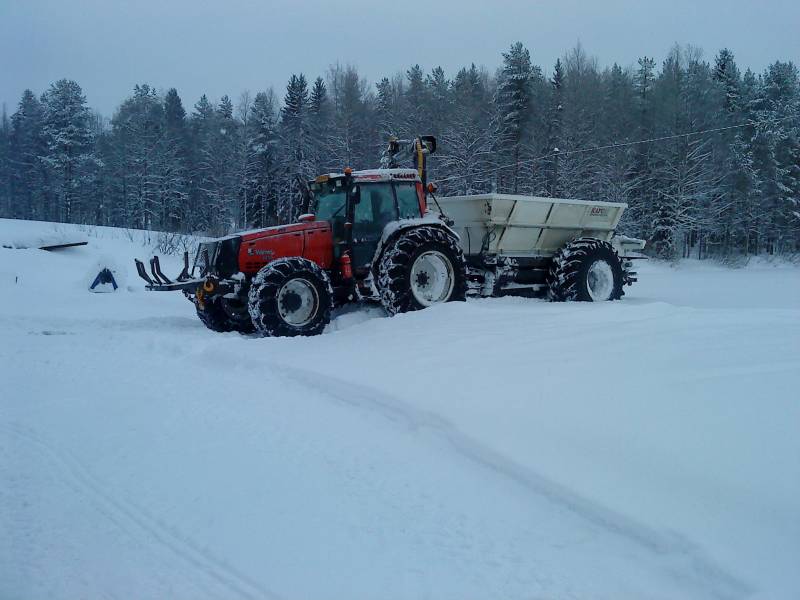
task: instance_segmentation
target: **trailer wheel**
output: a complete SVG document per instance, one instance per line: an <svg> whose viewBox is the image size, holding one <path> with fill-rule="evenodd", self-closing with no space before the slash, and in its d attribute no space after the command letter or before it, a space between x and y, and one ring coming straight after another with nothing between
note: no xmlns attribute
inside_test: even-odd
<svg viewBox="0 0 800 600"><path fill-rule="evenodd" d="M552 301L598 301L619 300L624 294L623 287L624 279L622 265L617 253L609 243L593 238L577 238L558 251L554 257L548 275L548 298Z"/></svg>
<svg viewBox="0 0 800 600"><path fill-rule="evenodd" d="M333 294L329 277L317 264L304 258L294 257L275 260L261 269L255 277L249 290L248 305L250 316L256 328L262 335L274 337L287 336L308 336L320 334L330 321Z"/></svg>
<svg viewBox="0 0 800 600"><path fill-rule="evenodd" d="M245 304L239 301L222 298L216 298L204 301L203 308L193 299L198 316L205 326L213 331L220 332L226 332L235 331L245 334L253 333L255 329Z"/></svg>
<svg viewBox="0 0 800 600"><path fill-rule="evenodd" d="M456 237L442 228L433 226L420 226L400 233L377 261L376 276L382 305L390 315L422 309L437 303L466 300L466 269L463 253Z"/></svg>

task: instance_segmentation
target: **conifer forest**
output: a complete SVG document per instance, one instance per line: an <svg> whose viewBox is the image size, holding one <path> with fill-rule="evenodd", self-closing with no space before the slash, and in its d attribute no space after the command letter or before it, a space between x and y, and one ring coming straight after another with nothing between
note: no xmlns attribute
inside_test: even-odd
<svg viewBox="0 0 800 600"><path fill-rule="evenodd" d="M667 259L686 257L731 259L764 254L794 254L800 251L800 83L796 64L777 60L760 73L737 64L733 51L722 49L709 59L693 46L675 46L660 65L647 56L633 57L629 66L604 66L578 44L553 65L539 65L523 43L514 43L498 59L499 69L466 65L454 73L414 66L371 83L354 66L335 64L322 75L293 74L284 89L244 92L237 96L181 98L176 88L161 90L144 83L135 86L110 117L92 111L78 82L62 78L41 91L25 90L17 105L4 110L0 124L0 217L53 221L213 235L288 222L296 218L301 200L298 176L309 179L321 173L376 167L389 136L436 135L439 148L429 161L430 175L442 196L488 192L616 201L628 203L621 233L647 239L649 253Z"/></svg>

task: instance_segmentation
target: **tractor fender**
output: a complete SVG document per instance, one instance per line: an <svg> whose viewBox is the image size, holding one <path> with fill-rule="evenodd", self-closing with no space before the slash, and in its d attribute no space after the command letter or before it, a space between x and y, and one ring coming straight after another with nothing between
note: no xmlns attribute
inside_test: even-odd
<svg viewBox="0 0 800 600"><path fill-rule="evenodd" d="M376 277L375 269L382 255L384 250L398 235L404 231L422 226L435 227L439 228L453 235L456 239L460 240L459 235L436 214L432 213L427 213L423 217L407 219L402 219L388 223L384 228L371 263L370 275L367 282L375 298L380 297L375 282Z"/></svg>

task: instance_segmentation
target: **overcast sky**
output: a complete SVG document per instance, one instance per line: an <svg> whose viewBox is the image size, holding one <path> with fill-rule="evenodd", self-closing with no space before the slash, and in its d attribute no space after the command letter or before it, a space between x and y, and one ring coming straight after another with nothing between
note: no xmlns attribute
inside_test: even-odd
<svg viewBox="0 0 800 600"><path fill-rule="evenodd" d="M418 63L427 70L440 64L448 74L472 62L495 70L508 46L519 39L530 49L534 60L549 72L555 59L580 40L586 50L603 64L632 65L641 54L655 57L660 63L672 43L689 43L702 47L708 60L724 45L733 50L740 66L760 70L776 59L797 61L800 57L800 0L662 0L658 2L623 0L391 0L213 0L0 0L0 100L12 113L25 87L41 94L51 82L64 77L79 81L91 106L109 117L136 83L149 83L159 89L178 88L188 112L203 92L214 100L227 93L235 100L243 90L259 91L273 85L280 95L290 74L303 72L312 80L334 62L352 63L372 82Z"/></svg>

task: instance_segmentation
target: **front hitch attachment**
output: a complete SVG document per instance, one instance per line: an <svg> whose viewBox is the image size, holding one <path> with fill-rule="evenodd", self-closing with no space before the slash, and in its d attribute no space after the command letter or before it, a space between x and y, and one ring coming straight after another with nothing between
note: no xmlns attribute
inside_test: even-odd
<svg viewBox="0 0 800 600"><path fill-rule="evenodd" d="M138 275L147 283L146 289L153 291L193 290L204 281L201 279L193 279L189 272L189 263L188 252L184 252L183 257L184 267L174 282L166 276L161 269L159 257L154 255L150 260L150 274L148 274L143 262L135 258L135 262Z"/></svg>

